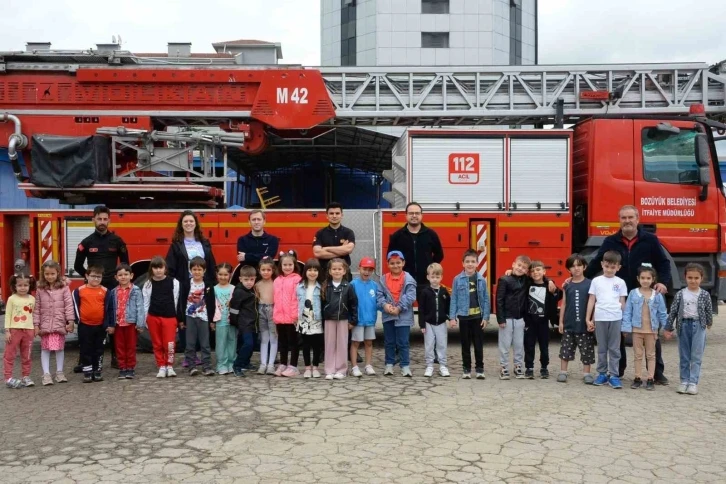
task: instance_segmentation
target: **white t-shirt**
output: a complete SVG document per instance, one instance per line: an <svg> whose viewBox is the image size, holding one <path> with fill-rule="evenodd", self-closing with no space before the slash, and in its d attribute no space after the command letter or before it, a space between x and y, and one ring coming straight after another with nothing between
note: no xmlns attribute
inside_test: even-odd
<svg viewBox="0 0 726 484"><path fill-rule="evenodd" d="M683 296L684 312L683 317L693 319L699 319L698 312L698 298L700 291L694 293L689 288L683 292Z"/></svg>
<svg viewBox="0 0 726 484"><path fill-rule="evenodd" d="M627 296L627 290L625 282L620 278L616 276L609 278L601 275L593 279L589 290L589 294L595 294L596 300L593 319L596 321L618 321L622 320L622 307L619 298Z"/></svg>

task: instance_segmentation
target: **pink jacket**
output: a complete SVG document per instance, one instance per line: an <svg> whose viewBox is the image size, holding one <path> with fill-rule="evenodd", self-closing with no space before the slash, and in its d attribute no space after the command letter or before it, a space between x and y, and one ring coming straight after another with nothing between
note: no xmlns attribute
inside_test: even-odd
<svg viewBox="0 0 726 484"><path fill-rule="evenodd" d="M301 276L295 273L286 276L280 275L275 279L273 284L274 292L274 297L273 320L275 324L293 324L297 322L298 318L298 303L296 291L297 287L301 280Z"/></svg>
<svg viewBox="0 0 726 484"><path fill-rule="evenodd" d="M35 310L33 314L33 323L35 328L39 328L41 335L56 333L66 335L66 322L75 320L74 307L70 290L67 285L60 289L38 289L36 293L36 301Z"/></svg>

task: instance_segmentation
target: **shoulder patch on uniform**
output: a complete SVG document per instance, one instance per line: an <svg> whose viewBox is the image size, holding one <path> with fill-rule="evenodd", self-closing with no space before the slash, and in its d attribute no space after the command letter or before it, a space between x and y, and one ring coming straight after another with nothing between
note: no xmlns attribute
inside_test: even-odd
<svg viewBox="0 0 726 484"><path fill-rule="evenodd" d="M80 251L84 251L85 249L82 243L78 245L78 250Z"/></svg>

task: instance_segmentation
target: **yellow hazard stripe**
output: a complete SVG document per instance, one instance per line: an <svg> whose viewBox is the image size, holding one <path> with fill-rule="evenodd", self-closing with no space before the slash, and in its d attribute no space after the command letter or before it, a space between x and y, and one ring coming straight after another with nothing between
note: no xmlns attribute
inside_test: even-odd
<svg viewBox="0 0 726 484"><path fill-rule="evenodd" d="M151 222L147 223L137 222L113 222L110 229L119 228L174 228L177 226L177 222ZM83 221L68 221L66 226L74 228L94 228L94 223L90 221L89 222Z"/></svg>
<svg viewBox="0 0 726 484"><path fill-rule="evenodd" d="M424 224L428 227L449 228L465 228L468 226L467 222L427 222ZM403 225L399 222L387 222L383 224L385 228L401 228Z"/></svg>
<svg viewBox="0 0 726 484"><path fill-rule="evenodd" d="M265 222L265 228L323 228L329 224L325 220L320 222ZM221 222L219 224L220 228L250 228L249 222Z"/></svg>
<svg viewBox="0 0 726 484"><path fill-rule="evenodd" d="M716 224L702 224L680 223L656 223L656 228L669 229L718 229L720 225ZM600 228L620 227L619 222L593 222L589 224L591 227Z"/></svg>
<svg viewBox="0 0 726 484"><path fill-rule="evenodd" d="M695 224L665 223L656 224L657 228L670 229L717 229L719 228L718 224Z"/></svg>
<svg viewBox="0 0 726 484"><path fill-rule="evenodd" d="M543 228L548 227L553 228L558 227L565 228L570 227L570 222L500 222L499 225L501 227L518 228Z"/></svg>

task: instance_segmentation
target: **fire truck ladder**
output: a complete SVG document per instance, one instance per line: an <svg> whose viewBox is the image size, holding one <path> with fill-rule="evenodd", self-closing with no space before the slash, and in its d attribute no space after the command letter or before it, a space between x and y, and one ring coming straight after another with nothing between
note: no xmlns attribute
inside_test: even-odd
<svg viewBox="0 0 726 484"><path fill-rule="evenodd" d="M535 125L573 123L585 117L608 114L637 115L686 115L691 104L704 104L707 116L726 114L726 78L720 65L712 66L701 63L676 63L670 64L514 66L470 67L388 67L347 67L321 68L328 91L336 110L334 125L383 126Z"/></svg>

